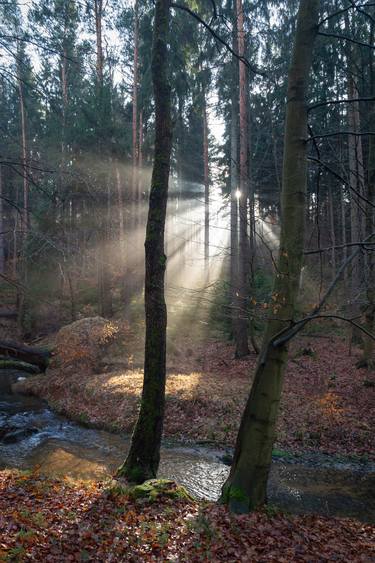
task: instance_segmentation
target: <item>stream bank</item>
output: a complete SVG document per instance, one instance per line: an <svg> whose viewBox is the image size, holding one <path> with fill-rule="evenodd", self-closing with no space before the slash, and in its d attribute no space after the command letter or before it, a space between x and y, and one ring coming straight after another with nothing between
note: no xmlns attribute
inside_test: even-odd
<svg viewBox="0 0 375 563"><path fill-rule="evenodd" d="M110 477L123 460L129 445L129 437L85 427L54 413L42 399L6 392L3 387L0 402L0 468L30 469L38 467L42 473L55 476L68 475L74 478L102 480ZM311 453L295 456L279 451L273 461L269 482L269 503L291 513L316 513L328 516L348 516L367 522L375 522L375 464L358 462ZM185 447L165 440L162 450L159 476L171 478L184 485L189 492L198 499L216 500L229 470L223 460L227 459L228 451L199 446ZM13 371L7 375L9 382L16 380L21 374Z"/></svg>

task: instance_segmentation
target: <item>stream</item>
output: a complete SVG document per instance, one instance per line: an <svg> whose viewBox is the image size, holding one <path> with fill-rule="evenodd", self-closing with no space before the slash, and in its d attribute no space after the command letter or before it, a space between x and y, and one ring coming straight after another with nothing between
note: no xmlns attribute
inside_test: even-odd
<svg viewBox="0 0 375 563"><path fill-rule="evenodd" d="M110 476L123 460L129 446L129 437L81 426L51 411L46 403L38 398L12 394L10 385L20 377L21 373L1 370L0 378L0 469L9 468L29 469L38 466L43 473L54 476L68 475L74 478L89 479L104 479ZM343 516L354 517L365 522L375 522L375 463L363 463L336 459L331 456L310 453L299 456L280 456L274 458L270 474L268 495L270 504L292 513L312 512L328 516ZM223 460L229 456L227 452L197 445L189 447L163 442L159 476L171 478L183 485L195 497L201 499L216 500L229 470Z"/></svg>

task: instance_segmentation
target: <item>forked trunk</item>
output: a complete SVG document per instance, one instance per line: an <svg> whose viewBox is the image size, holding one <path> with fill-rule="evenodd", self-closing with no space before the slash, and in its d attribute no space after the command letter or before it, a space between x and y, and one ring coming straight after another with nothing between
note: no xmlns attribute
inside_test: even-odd
<svg viewBox="0 0 375 563"><path fill-rule="evenodd" d="M307 130L306 91L311 64L313 47L318 27L319 0L301 0L298 16L296 34L288 83L287 107L285 131L282 188L282 222L278 265L273 294L276 299L275 319L269 320L252 387L242 419L236 445L233 464L228 478L223 487L221 501L229 506L234 512L247 512L263 504L266 500L267 481L272 457L272 450L283 380L283 375L287 359L287 344L273 346L273 340L280 331L289 325L294 316L303 256L304 228L307 182L306 145Z"/></svg>

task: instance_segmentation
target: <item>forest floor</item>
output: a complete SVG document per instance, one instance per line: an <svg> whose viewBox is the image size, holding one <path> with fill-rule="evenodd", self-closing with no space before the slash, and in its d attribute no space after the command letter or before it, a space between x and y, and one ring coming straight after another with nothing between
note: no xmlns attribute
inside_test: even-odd
<svg viewBox="0 0 375 563"><path fill-rule="evenodd" d="M145 562L152 561L197 562L202 561L221 562L325 562L336 561L357 563L374 561L374 527L349 519L328 518L313 515L293 516L269 510L240 516L230 515L224 507L213 503L204 503L162 494L153 502L144 498L136 499L125 490L114 483L76 482L48 478L34 473L2 470L0 477L0 561L99 562Z"/></svg>
<svg viewBox="0 0 375 563"><path fill-rule="evenodd" d="M234 516L218 504L160 495L154 502L134 498L112 481L88 482L51 478L38 473L3 469L0 473L0 561L78 561L108 562L119 561L142 562L152 561L275 562L283 563L296 562L334 561L366 563L375 560L374 526L351 519L283 513L272 507L248 515ZM285 379L276 448L293 452L318 451L341 457L349 456L361 461L375 459L372 426L375 417L375 374L356 368L359 350L349 357L347 344L340 337L304 337L293 343ZM241 361L233 359L233 346L225 342L212 341L198 345L186 338L169 346L166 403L165 437L188 442L205 442L233 446L257 359L254 354ZM51 369L45 375L33 376L15 386L24 391L44 397L54 409L74 419L113 431L130 433L137 417L142 383L142 343L128 339L125 357L107 355L101 365L100 373L71 369Z"/></svg>
<svg viewBox="0 0 375 563"><path fill-rule="evenodd" d="M293 344L287 369L279 419L276 448L293 452L316 451L342 456L350 456L364 461L375 459L373 424L375 417L375 376L363 369L357 369L358 349L349 357L347 344L340 337L303 337ZM169 354L166 394L165 437L186 442L211 442L218 445L233 446L250 386L256 360L254 355L240 361L233 359L233 345L223 342L211 342L199 346L186 340L177 350L175 345ZM130 433L137 418L142 384L142 370L120 368L100 373L67 372L53 371L48 375L34 376L17 385L22 391L38 395L46 399L54 409L76 420L112 431ZM128 358L130 366L135 361L132 352Z"/></svg>

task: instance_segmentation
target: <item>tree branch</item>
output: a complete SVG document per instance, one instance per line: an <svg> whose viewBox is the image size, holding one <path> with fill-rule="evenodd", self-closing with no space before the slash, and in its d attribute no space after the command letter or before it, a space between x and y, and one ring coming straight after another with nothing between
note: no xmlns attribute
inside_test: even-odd
<svg viewBox="0 0 375 563"><path fill-rule="evenodd" d="M235 57L239 60L243 62L254 74L260 75L264 77L268 77L266 73L251 65L247 58L241 56L236 52L232 48L222 37L217 34L209 24L205 21L195 12L186 6L174 3L171 3L171 8L179 9L188 13L209 31L212 36L220 43Z"/></svg>
<svg viewBox="0 0 375 563"><path fill-rule="evenodd" d="M312 105L308 107L307 111L309 112L320 107L321 107L332 104L350 103L361 102L366 102L375 101L375 96L371 96L373 97L367 97L357 98L347 99L329 100L324 102L320 102Z"/></svg>
<svg viewBox="0 0 375 563"><path fill-rule="evenodd" d="M335 132L323 134L320 134L308 137L306 140L306 143L315 139L327 138L337 136L347 135L360 136L375 136L375 132L372 131L364 132L342 131L339 131Z"/></svg>
<svg viewBox="0 0 375 563"><path fill-rule="evenodd" d="M351 185L348 181L326 164L319 159L312 157L308 157L308 160L315 162L322 166L329 172L333 175L341 182L348 187L349 190L356 194L358 198L362 200L367 204L372 207L375 208L375 204L370 200L364 196L354 188Z"/></svg>
<svg viewBox="0 0 375 563"><path fill-rule="evenodd" d="M318 32L318 35L334 38L347 41L362 46L372 49L375 49L375 45L374 45L357 40L347 36L331 33L322 32Z"/></svg>
<svg viewBox="0 0 375 563"><path fill-rule="evenodd" d="M360 245L356 250L354 250L342 264L337 273L320 302L308 316L296 322L290 327L285 328L272 338L268 346L278 347L288 342L298 333L302 330L307 323L316 318L319 313L329 298L332 293L342 274L349 265L359 253L361 249ZM369 241L375 236L375 232L373 232L363 241L365 242Z"/></svg>

